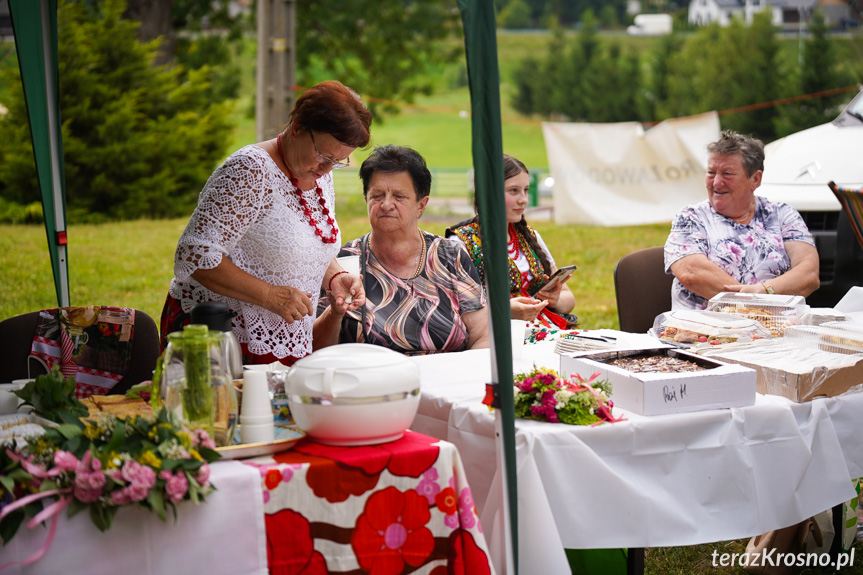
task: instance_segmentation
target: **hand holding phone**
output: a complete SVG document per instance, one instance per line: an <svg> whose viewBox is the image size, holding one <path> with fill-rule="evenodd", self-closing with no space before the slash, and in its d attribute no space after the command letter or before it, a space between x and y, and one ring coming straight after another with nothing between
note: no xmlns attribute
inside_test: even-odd
<svg viewBox="0 0 863 575"><path fill-rule="evenodd" d="M576 265L568 265L560 268L556 271L544 282L543 282L534 290L532 295L537 293L546 287L552 282L560 282L578 268Z"/></svg>

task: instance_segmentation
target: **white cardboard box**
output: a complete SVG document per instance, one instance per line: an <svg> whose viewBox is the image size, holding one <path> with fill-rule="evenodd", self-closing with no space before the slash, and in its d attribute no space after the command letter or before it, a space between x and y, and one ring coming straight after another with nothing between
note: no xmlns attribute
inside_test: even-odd
<svg viewBox="0 0 863 575"><path fill-rule="evenodd" d="M588 380L597 370L602 378L608 379L612 385L611 398L616 406L642 415L658 415L754 405L756 392L756 371L740 365L730 364L688 353L678 349L657 348L653 349L622 351L611 351L573 355L560 355L560 373L564 377L577 374ZM709 369L692 372L668 373L636 373L605 363L609 360L626 357L657 354L666 355L692 361Z"/></svg>

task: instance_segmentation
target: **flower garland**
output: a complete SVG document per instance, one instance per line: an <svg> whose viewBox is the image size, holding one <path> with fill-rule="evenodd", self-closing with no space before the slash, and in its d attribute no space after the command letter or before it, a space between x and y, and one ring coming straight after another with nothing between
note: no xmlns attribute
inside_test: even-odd
<svg viewBox="0 0 863 575"><path fill-rule="evenodd" d="M609 398L612 388L608 380L598 380L599 372L594 373L588 381L577 375L573 375L569 381L562 378L553 369L534 367L531 371L517 375L514 379L514 393L515 417L575 425L589 425L593 426L608 422L621 421L625 418L615 418L612 414L613 403Z"/></svg>
<svg viewBox="0 0 863 575"><path fill-rule="evenodd" d="M209 463L220 458L213 441L204 429L191 431L177 428L164 409L153 415L133 417L121 420L110 414L102 414L91 420L80 420L73 415L63 418L58 427L46 426L44 435L28 438L24 446L17 448L13 444L0 446L0 535L5 543L12 538L25 518L32 517L27 524L31 528L49 519L53 519L45 549L50 544L56 524L57 514L67 505L69 516L87 509L94 523L102 532L109 528L118 509L124 505L139 505L156 513L164 521L170 509L176 520L176 504L184 500L199 502L215 488L209 483ZM52 502L43 508L45 501Z"/></svg>

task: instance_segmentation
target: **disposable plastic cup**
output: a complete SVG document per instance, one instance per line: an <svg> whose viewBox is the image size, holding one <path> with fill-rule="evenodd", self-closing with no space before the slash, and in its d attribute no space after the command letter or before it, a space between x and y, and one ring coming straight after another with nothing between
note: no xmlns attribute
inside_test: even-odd
<svg viewBox="0 0 863 575"><path fill-rule="evenodd" d="M247 425L261 425L268 424L274 422L272 415L268 414L267 415L255 416L251 416L247 415L241 416L240 424Z"/></svg>
<svg viewBox="0 0 863 575"><path fill-rule="evenodd" d="M351 275L360 275L360 264L359 255L352 255L348 256L337 257L337 260L341 267Z"/></svg>
<svg viewBox="0 0 863 575"><path fill-rule="evenodd" d="M525 331L526 327L526 321L522 320L511 320L511 333L512 353L513 359L520 359L522 356L522 352L524 344Z"/></svg>
<svg viewBox="0 0 863 575"><path fill-rule="evenodd" d="M271 421L273 417L272 404L270 399L266 373L261 371L245 371L243 377L244 381L243 386L243 396L241 418L241 424L246 417L264 416L268 416Z"/></svg>
<svg viewBox="0 0 863 575"><path fill-rule="evenodd" d="M275 429L272 417L270 417L267 423L257 423L253 424L244 422L241 423L240 430L241 440L243 444L261 443L269 443L274 441L275 437Z"/></svg>

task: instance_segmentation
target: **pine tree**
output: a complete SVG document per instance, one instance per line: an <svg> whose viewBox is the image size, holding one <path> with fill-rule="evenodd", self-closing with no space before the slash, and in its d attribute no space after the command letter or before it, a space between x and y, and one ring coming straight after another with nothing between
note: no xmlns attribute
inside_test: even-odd
<svg viewBox="0 0 863 575"><path fill-rule="evenodd" d="M828 30L821 13L817 10L813 15L808 27L810 34L803 47L802 62L798 75L799 79L796 93L801 95L814 94L830 89L839 87L852 82L844 77L837 71L832 44L828 36ZM783 136L818 125L829 122L839 113L843 95L814 98L784 105L780 108L778 116L775 120L776 131L779 136Z"/></svg>
<svg viewBox="0 0 863 575"><path fill-rule="evenodd" d="M191 211L200 190L217 163L225 154L231 132L229 106L213 99L207 67L189 72L182 81L180 67L168 68L153 65L157 43L140 44L135 31L138 24L122 18L124 0L106 0L94 10L88 10L84 3L61 0L58 4L58 59L60 102L68 211L70 221L99 214L112 218L164 217L186 215ZM9 113L0 118L0 166L0 196L21 203L28 203L39 196L23 93L9 103ZM9 81L21 84L17 69L12 70Z"/></svg>

